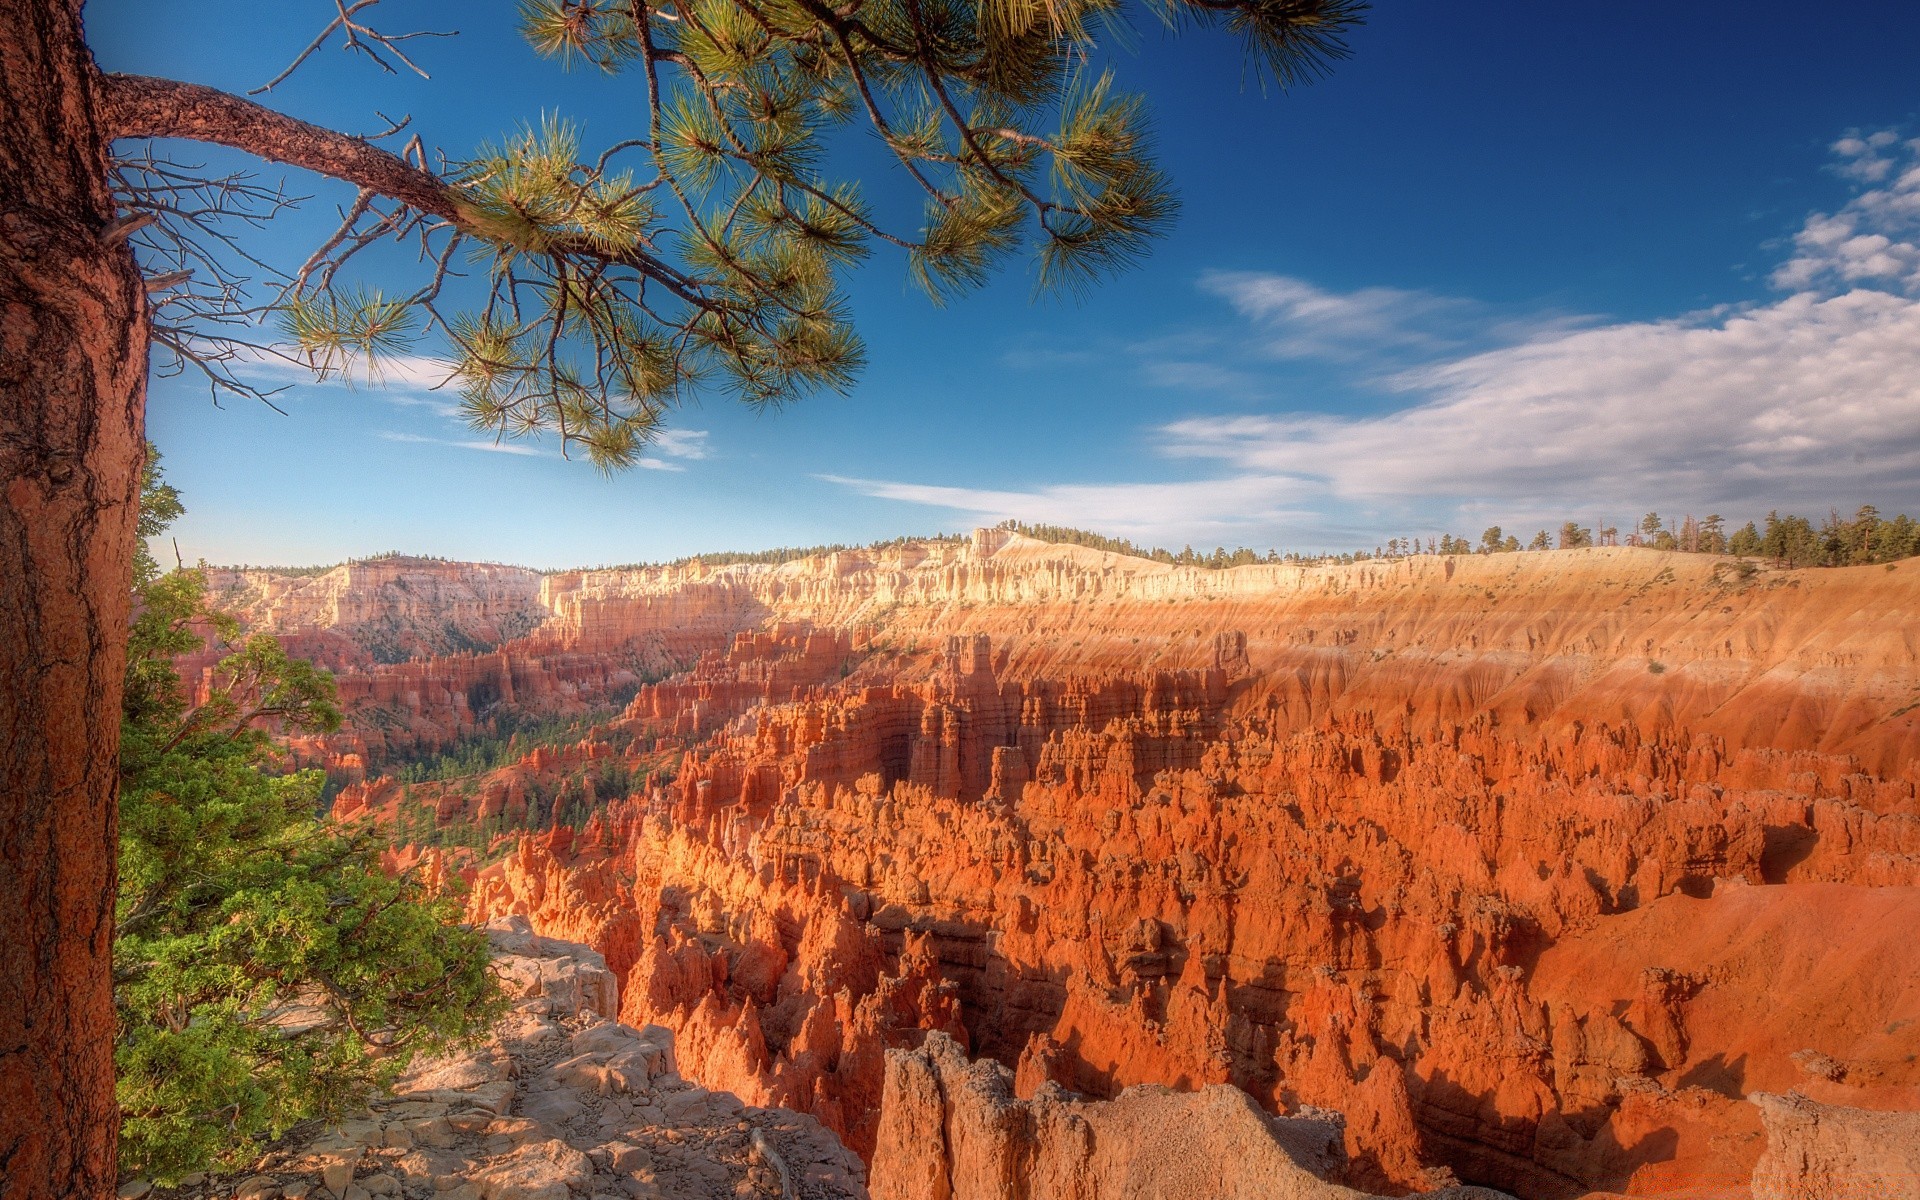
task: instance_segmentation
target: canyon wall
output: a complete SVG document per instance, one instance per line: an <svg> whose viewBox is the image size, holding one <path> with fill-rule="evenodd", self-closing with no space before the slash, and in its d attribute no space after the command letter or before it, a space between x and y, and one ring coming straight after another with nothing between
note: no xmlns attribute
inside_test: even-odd
<svg viewBox="0 0 1920 1200"><path fill-rule="evenodd" d="M594 944L622 980L622 1019L672 1028L686 1074L757 1103L811 1112L870 1160L885 1145L888 1051L914 1051L934 1031L1012 1071L1014 1095L1116 1096L1132 1085L1238 1088L1271 1113L1344 1113L1345 1183L1392 1194L1464 1182L1539 1200L1593 1194L1745 1194L1766 1144L1762 1110L1746 1094L1797 1091L1810 1103L1880 1112L1920 1110L1920 873L1920 563L1794 572L1634 548L1409 559L1327 567L1181 568L983 531L973 539L762 565L571 573L541 580L542 624L487 653L371 666L343 676L401 728L361 760L456 740L505 705L564 712L624 699L620 715L486 776L400 786L375 778L341 795L347 813L391 823L424 806L442 829L510 813L516 793L591 816L474 847L424 843L395 855L469 877L474 915L525 914L541 932Z"/></svg>
<svg viewBox="0 0 1920 1200"><path fill-rule="evenodd" d="M346 564L319 572L291 574L265 569L208 568L206 574L210 600L254 628L273 631L284 639L307 638L315 659L335 658L339 666L360 666L494 648L543 624L550 614L540 603L541 575L525 568L393 556Z"/></svg>

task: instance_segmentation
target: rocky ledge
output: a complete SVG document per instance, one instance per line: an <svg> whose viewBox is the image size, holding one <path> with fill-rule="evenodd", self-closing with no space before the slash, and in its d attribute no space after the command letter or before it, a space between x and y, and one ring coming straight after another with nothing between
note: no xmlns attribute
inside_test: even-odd
<svg viewBox="0 0 1920 1200"><path fill-rule="evenodd" d="M497 970L516 1004L489 1041L475 1050L419 1063L357 1120L289 1138L260 1161L251 1175L182 1188L178 1195L256 1200L578 1200L867 1200L862 1163L814 1118L785 1109L746 1107L734 1095L691 1085L676 1074L672 1032L655 1025L638 1029L616 1022L617 986L601 955L585 946L533 935L524 917L506 917L488 925ZM122 1190L123 1197L145 1197L148 1189L136 1184Z"/></svg>
<svg viewBox="0 0 1920 1200"><path fill-rule="evenodd" d="M1920 1112L1875 1112L1819 1103L1797 1093L1778 1095L1755 1093L1748 1098L1760 1109L1769 1144L1752 1177L1753 1200L1913 1200L1920 1195Z"/></svg>
<svg viewBox="0 0 1920 1200"><path fill-rule="evenodd" d="M953 1039L935 1031L918 1050L891 1050L887 1053L885 1095L873 1176L874 1200L1208 1200L1375 1200L1380 1199L1327 1180L1344 1171L1343 1117L1317 1109L1293 1116L1270 1117L1241 1089L1219 1084L1184 1093L1156 1085L1136 1085L1109 1101L1085 1100L1048 1081L1028 1101L1015 1098L1013 1072L991 1060L970 1061ZM1513 1200L1492 1189L1445 1184L1423 1195L1429 1200Z"/></svg>

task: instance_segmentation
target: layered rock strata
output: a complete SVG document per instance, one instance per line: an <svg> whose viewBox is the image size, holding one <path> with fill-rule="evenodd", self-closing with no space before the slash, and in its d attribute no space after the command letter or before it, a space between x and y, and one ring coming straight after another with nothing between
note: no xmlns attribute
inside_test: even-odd
<svg viewBox="0 0 1920 1200"><path fill-rule="evenodd" d="M540 603L541 575L523 568L393 556L348 564L314 574L288 574L266 570L215 568L206 570L210 601L252 627L273 632L299 646L304 655L333 670L492 649L532 631L548 619L550 612Z"/></svg>
<svg viewBox="0 0 1920 1200"><path fill-rule="evenodd" d="M984 533L975 540L783 564L548 577L548 624L507 650L610 662L642 644L692 652L579 747L515 765L520 788L579 789L588 760L628 763L640 783L576 828L540 830L473 874L475 914L523 913L541 930L592 942L623 981L623 1019L673 1028L684 1070L753 1101L811 1111L866 1156L879 1146L887 1050L916 1048L932 1029L1015 1071L1017 1097L1052 1083L1095 1098L1138 1084L1238 1086L1269 1111L1340 1110L1352 1183L1379 1191L1421 1188L1436 1168L1528 1198L1746 1187L1766 1141L1747 1091L1800 1089L1821 1103L1887 1112L1920 1108L1920 947L1882 930L1910 928L1920 876L1919 564L1790 573L1633 549L1202 572ZM412 789L453 821L513 781L491 777ZM398 794L371 789L361 810L378 818Z"/></svg>

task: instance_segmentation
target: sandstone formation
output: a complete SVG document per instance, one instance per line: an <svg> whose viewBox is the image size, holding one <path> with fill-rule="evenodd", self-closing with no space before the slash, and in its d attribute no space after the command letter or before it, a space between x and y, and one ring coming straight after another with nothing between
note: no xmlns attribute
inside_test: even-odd
<svg viewBox="0 0 1920 1200"><path fill-rule="evenodd" d="M955 1200L960 1197L1017 1200L1332 1200L1372 1200L1363 1193L1324 1180L1343 1168L1342 1127L1336 1114L1269 1118L1238 1088L1217 1084L1184 1094L1156 1085L1135 1085L1111 1101L1085 1102L1048 1083L1029 1101L1015 1098L1012 1071L990 1059L971 1063L953 1040L934 1032L918 1050L888 1052L882 1122L871 1184L874 1200ZM1433 1200L1511 1200L1503 1194L1475 1187L1448 1186L1426 1193Z"/></svg>
<svg viewBox="0 0 1920 1200"><path fill-rule="evenodd" d="M1797 1093L1774 1095L1759 1093L1751 1097L1762 1113L1768 1144L1751 1180L1754 1200L1908 1200L1920 1196L1920 1114L1872 1112L1820 1104Z"/></svg>
<svg viewBox="0 0 1920 1200"><path fill-rule="evenodd" d="M476 1051L416 1064L390 1096L375 1103L363 1118L281 1145L244 1177L182 1189L182 1194L265 1200L707 1200L723 1197L775 1200L866 1200L860 1161L812 1118L785 1110L746 1107L731 1095L691 1085L676 1075L672 1034L658 1027L635 1029L610 1019L617 1006L617 987L601 956L586 947L534 935L524 919L508 918L489 927L498 972L517 1004L490 1042Z"/></svg>
<svg viewBox="0 0 1920 1200"><path fill-rule="evenodd" d="M255 628L272 630L286 640L304 640L303 653L326 666L400 662L409 659L488 650L532 631L550 615L540 602L541 575L525 568L391 556L347 564L314 574L286 574L265 570L213 568L206 571L210 600Z"/></svg>
<svg viewBox="0 0 1920 1200"><path fill-rule="evenodd" d="M576 712L632 688L621 715L486 776L409 786L371 781L341 799L355 817L391 822L428 807L441 829L479 819L531 829L520 841L400 851L435 871L468 873L474 915L524 914L539 931L592 943L622 982L622 1019L673 1029L682 1070L750 1101L812 1113L870 1159L881 1145L888 1050L916 1049L933 1030L1012 1070L1019 1099L1053 1084L1094 1099L1151 1083L1186 1091L1230 1083L1271 1113L1342 1112L1349 1184L1379 1192L1419 1190L1440 1170L1529 1199L1747 1188L1766 1138L1747 1092L1798 1089L1824 1104L1882 1112L1920 1110L1920 939L1906 938L1920 894L1920 565L1748 572L1723 559L1630 549L1400 559L1337 567L1179 568L983 531L972 540L839 554L774 566L686 567L546 576L541 627L487 655L377 666L365 677L415 745L461 737L508 703ZM623 795L600 790L615 764L630 782ZM568 670L576 686L517 687Z"/></svg>

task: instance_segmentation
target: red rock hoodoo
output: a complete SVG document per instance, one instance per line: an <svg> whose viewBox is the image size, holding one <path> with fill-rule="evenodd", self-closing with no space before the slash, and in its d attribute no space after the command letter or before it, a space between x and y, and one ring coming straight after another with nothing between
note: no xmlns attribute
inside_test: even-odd
<svg viewBox="0 0 1920 1200"><path fill-rule="evenodd" d="M1342 1112L1349 1185L1387 1193L1475 1183L1542 1200L1591 1194L1745 1196L1778 1114L1746 1096L1799 1091L1807 1104L1882 1112L1920 1111L1920 714L1920 565L1745 573L1723 560L1626 548L1197 571L984 531L968 543L925 543L762 566L575 573L538 581L539 625L455 656L350 666L341 688L362 713L351 739L324 749L341 775L484 728L500 711L581 712L625 701L580 737L471 778L350 786L340 810L394 823L427 808L440 830L490 821L498 837L396 853L469 875L474 916L525 914L540 933L592 944L621 978L622 1020L672 1028L685 1075L754 1103L812 1112L870 1161L881 1141L888 1049L918 1048L931 1030L1009 1068L1022 1100L1052 1084L1098 1099L1135 1084L1234 1085L1271 1113Z"/></svg>

